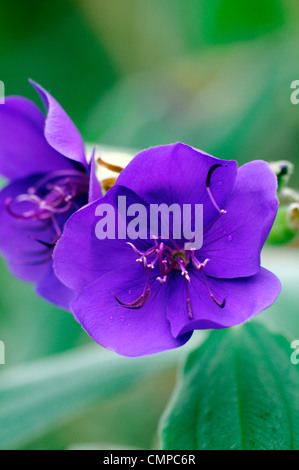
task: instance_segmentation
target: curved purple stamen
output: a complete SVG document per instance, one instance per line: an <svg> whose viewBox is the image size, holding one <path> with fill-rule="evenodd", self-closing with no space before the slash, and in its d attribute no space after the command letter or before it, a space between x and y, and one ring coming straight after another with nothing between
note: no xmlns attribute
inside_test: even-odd
<svg viewBox="0 0 299 470"><path fill-rule="evenodd" d="M149 281L150 275L148 274L146 282L144 289L142 293L136 300L129 303L124 303L117 298L113 293L111 293L115 299L120 305L130 309L138 309L145 305L150 295L151 291L150 285Z"/></svg>
<svg viewBox="0 0 299 470"><path fill-rule="evenodd" d="M211 201L214 206L219 213L222 214L226 213L226 211L220 209L213 196L210 189L210 184L212 175L217 168L221 167L225 167L228 165L226 164L215 164L214 166L213 164L209 170L206 181L206 189L210 198Z"/></svg>

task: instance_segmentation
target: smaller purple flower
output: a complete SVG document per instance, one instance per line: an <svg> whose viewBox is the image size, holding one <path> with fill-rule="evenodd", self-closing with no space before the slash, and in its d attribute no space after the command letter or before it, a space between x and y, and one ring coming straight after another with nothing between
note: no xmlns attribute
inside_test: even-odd
<svg viewBox="0 0 299 470"><path fill-rule="evenodd" d="M76 127L55 99L38 84L31 82L39 94L47 110L46 118L34 103L22 97L8 97L4 105L0 106L0 174L8 180L8 184L0 193L0 214L1 218L0 237L0 250L6 258L10 269L14 275L25 281L36 283L36 292L47 300L69 310L69 305L74 293L60 282L54 274L52 264L52 255L55 244L60 237L65 223L71 214L91 200L101 196L101 190L96 178L93 158L90 166L86 160L83 141Z"/></svg>
<svg viewBox="0 0 299 470"><path fill-rule="evenodd" d="M278 203L276 195L277 183L275 175L266 162L254 161L237 168L236 162L220 160L186 145L178 143L149 149L142 152L122 171L116 183L100 201L95 201L74 214L67 223L63 234L54 252L54 269L59 278L78 293L71 306L75 317L98 344L124 355L135 356L155 353L180 346L188 340L195 329L214 329L225 328L240 324L270 306L280 293L280 283L276 276L260 266L260 252L268 236L276 215ZM150 205L164 203L169 207L176 203L182 208L186 205L203 204L203 244L200 249L190 248L185 239L149 237L130 239L129 220L126 226L126 235L115 239L98 240L95 234L98 220L99 208L114 207L116 223L121 224L118 202L120 196L126 196L127 207L137 203L143 205L150 213ZM193 237L188 242L195 242Z"/></svg>

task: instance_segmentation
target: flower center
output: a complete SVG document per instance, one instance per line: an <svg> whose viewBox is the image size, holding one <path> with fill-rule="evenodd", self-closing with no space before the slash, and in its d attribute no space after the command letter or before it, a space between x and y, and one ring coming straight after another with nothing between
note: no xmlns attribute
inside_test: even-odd
<svg viewBox="0 0 299 470"><path fill-rule="evenodd" d="M181 258L185 261L183 262L186 262L186 252L184 251L181 251L173 253L173 260L176 260L176 258Z"/></svg>
<svg viewBox="0 0 299 470"><path fill-rule="evenodd" d="M5 202L6 208L10 215L18 219L32 221L36 220L46 222L50 221L55 233L53 240L46 242L33 237L33 239L50 248L53 248L58 239L61 235L61 229L57 217L60 215L79 208L76 202L77 198L88 193L89 182L87 174L83 172L75 170L60 170L48 174L42 177L32 186L28 188L26 193L20 194L13 198L7 198Z"/></svg>

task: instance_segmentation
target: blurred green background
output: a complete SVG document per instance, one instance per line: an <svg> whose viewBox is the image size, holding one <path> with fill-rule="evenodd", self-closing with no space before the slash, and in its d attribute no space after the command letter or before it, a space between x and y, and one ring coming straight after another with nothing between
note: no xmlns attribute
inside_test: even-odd
<svg viewBox="0 0 299 470"><path fill-rule="evenodd" d="M71 116L86 140L114 146L141 148L178 141L200 148L220 158L235 159L241 164L252 159L289 160L297 166L290 185L299 188L299 106L290 104L291 82L298 79L299 6L297 0L254 0L245 3L234 0L113 0L26 0L0 0L0 79L5 83L6 95L16 94L26 96L39 103L27 80L32 78L51 92ZM2 427L3 446L10 448L66 448L79 445L118 445L149 448L155 443L158 419L170 395L175 379L174 366L169 365L167 374L155 370L150 378L137 377L133 386L128 383L128 391L110 398L108 391L104 403L97 403L97 395L73 414L63 414L54 422L29 424L29 430L20 432L20 424L13 404L8 401L6 418L11 434L7 438L7 430ZM0 279L0 339L6 343L6 366L0 366L0 389L3 378L13 385L14 374L25 379L32 361L88 345L93 343L70 316L33 295L33 288L11 278L2 260ZM284 263L283 248L268 255L268 266L275 260L276 272L292 273L291 280L299 281L295 254L287 257L293 263L289 270ZM298 296L286 277L288 284L282 302L290 317L298 313ZM23 392L21 379L9 396Z"/></svg>
<svg viewBox="0 0 299 470"><path fill-rule="evenodd" d="M29 1L13 0L9 2L1 1L0 36L1 79L6 84L6 94L20 94L37 99L26 80L31 77L53 93L71 115L86 139L112 145L139 148L176 141L183 141L223 158L236 158L240 163L253 158L298 160L299 151L299 107L290 103L290 83L299 78L298 71L299 9L297 0L254 0L245 4L231 0L188 0L187 4L181 0L76 0Z"/></svg>

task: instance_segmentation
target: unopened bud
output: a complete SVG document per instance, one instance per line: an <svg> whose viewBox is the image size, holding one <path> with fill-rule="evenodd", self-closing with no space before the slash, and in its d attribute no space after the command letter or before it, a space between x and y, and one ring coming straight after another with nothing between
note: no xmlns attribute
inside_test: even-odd
<svg viewBox="0 0 299 470"><path fill-rule="evenodd" d="M133 150L125 150L113 147L105 146L98 144L95 158L97 163L96 168L96 173L99 181L100 181L103 193L105 194L115 183L120 173L128 164L138 152ZM88 144L88 149L92 149L95 144Z"/></svg>
<svg viewBox="0 0 299 470"><path fill-rule="evenodd" d="M272 169L276 175L277 176L278 186L278 191L280 191L282 187L283 186L288 182L290 177L292 174L294 169L294 165L290 162L285 160L279 160L281 161L270 162L269 164Z"/></svg>
<svg viewBox="0 0 299 470"><path fill-rule="evenodd" d="M294 222L290 223L290 219L296 218L296 216L291 208L292 208L293 204L289 205L279 205L277 215L266 243L273 244L284 244L289 242L293 240L297 236L298 232L294 227Z"/></svg>
<svg viewBox="0 0 299 470"><path fill-rule="evenodd" d="M299 204L299 193L293 189L288 187L283 187L280 192L279 195L279 200L281 204L290 204L296 202L298 202Z"/></svg>
<svg viewBox="0 0 299 470"><path fill-rule="evenodd" d="M299 203L293 203L288 207L287 214L287 220L288 224L291 229L296 231L299 230Z"/></svg>

